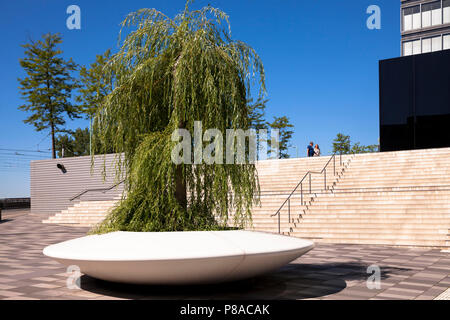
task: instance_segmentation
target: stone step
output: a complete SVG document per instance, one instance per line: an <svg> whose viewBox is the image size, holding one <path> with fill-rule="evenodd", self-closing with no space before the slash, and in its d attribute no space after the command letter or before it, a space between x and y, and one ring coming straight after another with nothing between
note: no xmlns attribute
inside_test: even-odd
<svg viewBox="0 0 450 320"><path fill-rule="evenodd" d="M370 239L362 238L354 239L342 238L336 239L326 238L316 238L312 237L310 238L306 238L318 243L324 243L347 244L371 244L375 245L398 246L404 246L432 248L448 249L448 245L446 241L438 240L425 240L395 239ZM297 236L294 234L289 234L292 236Z"/></svg>
<svg viewBox="0 0 450 320"><path fill-rule="evenodd" d="M421 234L417 233L413 234L384 234L377 232L372 233L367 231L363 233L349 232L339 232L335 230L332 233L328 232L308 232L299 230L295 230L291 235L302 238L312 238L310 237L325 239L365 239L388 240L410 240L417 241L421 240L430 241L437 241L442 242L442 246L445 242L445 237L439 234Z"/></svg>
<svg viewBox="0 0 450 320"><path fill-rule="evenodd" d="M412 205L415 208L431 208L450 209L450 201L442 199L436 201L432 201L429 203L425 203L416 200L396 201L382 202L384 201L356 201L349 203L336 203L332 201L318 200L302 205L300 201L294 200L296 201L291 200L290 203L291 208L294 207L298 208L300 207L306 209L310 207L325 209L361 209L363 210L367 208L375 209L378 208L385 209L394 207L400 209L411 208ZM254 209L263 208L269 208L280 207L284 200L282 201L265 201L260 204L253 207ZM286 206L290 205L286 202Z"/></svg>
<svg viewBox="0 0 450 320"><path fill-rule="evenodd" d="M297 223L298 228L302 230L314 230L323 228L328 230L343 229L363 229L386 230L405 230L410 231L419 230L435 230L440 233L449 233L449 226L446 227L442 226L438 226L434 223L406 223L398 224L374 223L370 224L358 223L345 224L345 225L338 223L314 223L301 221ZM267 225L275 222L270 221L253 221L253 225L267 226ZM286 227L290 224L286 222L285 223L285 219L281 224Z"/></svg>
<svg viewBox="0 0 450 320"><path fill-rule="evenodd" d="M309 216L308 217L304 216L301 221L297 220L296 221L306 225L308 223L321 223L325 224L334 223L339 223L343 224L348 225L355 223L360 224L381 223L385 221L387 225L398 224L411 224L434 223L436 227L440 226L444 226L448 225L448 218L412 218L408 219L395 217L389 218L389 223L386 222L386 218L353 218L355 217L326 218L322 217L316 218ZM285 216L285 220L288 220L287 216ZM290 218L295 219L294 216Z"/></svg>
<svg viewBox="0 0 450 320"><path fill-rule="evenodd" d="M324 233L341 234L370 234L375 235L380 234L393 236L391 235L426 235L435 236L440 239L448 235L449 233L449 229L423 228L419 228L419 225L415 228L401 228L393 226L389 226L388 228L377 227L379 228L369 227L355 227L351 226L341 227L332 227L334 226L326 227L305 227L301 226L295 230L296 233L301 233L320 234Z"/></svg>

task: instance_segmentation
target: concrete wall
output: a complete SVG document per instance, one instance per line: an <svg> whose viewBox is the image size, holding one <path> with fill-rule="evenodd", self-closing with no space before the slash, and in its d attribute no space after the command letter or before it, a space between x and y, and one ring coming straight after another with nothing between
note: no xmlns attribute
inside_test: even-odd
<svg viewBox="0 0 450 320"><path fill-rule="evenodd" d="M54 214L74 204L80 200L110 200L121 196L123 191L123 183L109 191L92 191L88 192L76 200L71 201L70 199L87 189L109 188L118 182L115 175L115 154L104 156L95 156L94 167L91 167L91 156L44 160L32 161L30 171L31 212L35 214ZM57 166L59 164L63 165L66 171L64 174ZM105 180L103 177L103 167L105 163L106 173Z"/></svg>

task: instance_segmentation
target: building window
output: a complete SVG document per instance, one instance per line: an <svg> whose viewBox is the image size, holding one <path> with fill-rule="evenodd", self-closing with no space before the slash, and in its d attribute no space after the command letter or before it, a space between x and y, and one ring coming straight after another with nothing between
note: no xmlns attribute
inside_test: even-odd
<svg viewBox="0 0 450 320"><path fill-rule="evenodd" d="M423 28L442 24L442 13L441 4L440 0L435 2L424 4L422 6L422 26Z"/></svg>
<svg viewBox="0 0 450 320"><path fill-rule="evenodd" d="M432 11L431 4L425 4L423 5L422 6L422 27L429 27L433 24L431 24L432 16Z"/></svg>
<svg viewBox="0 0 450 320"><path fill-rule="evenodd" d="M421 27L420 6L413 6L415 7L410 7L403 9L403 31L413 30L414 29L420 29Z"/></svg>
<svg viewBox="0 0 450 320"><path fill-rule="evenodd" d="M425 38L427 39L422 39L422 53L427 53L432 51L431 49L432 45L432 41L431 38Z"/></svg>
<svg viewBox="0 0 450 320"><path fill-rule="evenodd" d="M421 52L421 41L420 39L418 40L412 41L412 51L413 55L420 54Z"/></svg>
<svg viewBox="0 0 450 320"><path fill-rule="evenodd" d="M403 56L408 56L412 55L412 42L410 41L406 42L403 42Z"/></svg>
<svg viewBox="0 0 450 320"><path fill-rule="evenodd" d="M409 42L404 42L403 45L403 54L404 56L408 56L412 55L412 41L407 41Z"/></svg>
<svg viewBox="0 0 450 320"><path fill-rule="evenodd" d="M430 4L432 11L432 24L433 26L442 24L442 13L440 0L436 2Z"/></svg>
<svg viewBox="0 0 450 320"><path fill-rule="evenodd" d="M418 5L414 11L413 16L413 29L420 29L421 27L421 21L420 8Z"/></svg>
<svg viewBox="0 0 450 320"><path fill-rule="evenodd" d="M450 0L444 0L443 3L443 13L444 23L450 23Z"/></svg>
<svg viewBox="0 0 450 320"><path fill-rule="evenodd" d="M445 50L450 49L450 34L448 34L443 36L443 49Z"/></svg>
<svg viewBox="0 0 450 320"><path fill-rule="evenodd" d="M432 50L433 52L442 50L442 40L441 36L437 36L439 37L433 37L432 40Z"/></svg>

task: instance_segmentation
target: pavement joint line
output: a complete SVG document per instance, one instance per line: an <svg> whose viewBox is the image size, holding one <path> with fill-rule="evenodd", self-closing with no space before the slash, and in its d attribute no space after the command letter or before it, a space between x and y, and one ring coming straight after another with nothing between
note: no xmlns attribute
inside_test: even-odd
<svg viewBox="0 0 450 320"><path fill-rule="evenodd" d="M450 300L450 288L447 289L447 290L442 293L438 296L433 299L435 300Z"/></svg>

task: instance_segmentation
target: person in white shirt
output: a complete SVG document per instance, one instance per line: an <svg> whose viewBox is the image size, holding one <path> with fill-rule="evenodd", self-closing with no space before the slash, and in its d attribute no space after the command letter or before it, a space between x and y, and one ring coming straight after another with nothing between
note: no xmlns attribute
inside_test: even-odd
<svg viewBox="0 0 450 320"><path fill-rule="evenodd" d="M314 155L315 157L319 157L321 154L320 149L318 144L316 144L314 148Z"/></svg>

